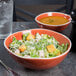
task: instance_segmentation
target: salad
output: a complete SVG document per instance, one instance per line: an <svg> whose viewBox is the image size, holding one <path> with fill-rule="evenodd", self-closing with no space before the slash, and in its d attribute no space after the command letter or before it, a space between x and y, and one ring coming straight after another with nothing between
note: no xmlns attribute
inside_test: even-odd
<svg viewBox="0 0 76 76"><path fill-rule="evenodd" d="M37 33L34 35L28 32L27 32L23 34L22 39L23 40L17 40L16 37L13 37L13 41L10 43L9 47L12 52L19 56L24 57L32 57L36 58L34 57L39 58L48 58L55 57L59 55L60 55L66 51L68 47L68 43L64 44L62 44L60 45L58 41L52 36L50 37L49 35L45 34L41 34L41 35L38 33Z"/></svg>

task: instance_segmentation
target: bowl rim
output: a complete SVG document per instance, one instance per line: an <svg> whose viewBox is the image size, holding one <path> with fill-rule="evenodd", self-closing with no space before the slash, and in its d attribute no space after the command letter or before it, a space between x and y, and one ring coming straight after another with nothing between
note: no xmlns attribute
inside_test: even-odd
<svg viewBox="0 0 76 76"><path fill-rule="evenodd" d="M24 30L13 33L5 38L4 42L4 46L7 50L8 52L13 54L14 56L25 59L39 59L37 60L42 59L40 60L45 59L55 59L60 57L66 54L70 51L72 44L70 39L66 36L65 35L55 31L46 29L38 28L34 28L36 29L32 29ZM68 40L70 44L69 48L63 53L60 55L55 57L47 58L40 58L34 57L36 58L30 57L25 57L19 56L14 53L11 51L10 51L9 47L8 49L5 43L5 42L8 38L10 36L16 33L21 32L27 31L31 31L32 30L45 30L54 32L63 36L67 39L68 39Z"/></svg>
<svg viewBox="0 0 76 76"><path fill-rule="evenodd" d="M53 27L60 26L64 26L70 23L71 23L72 18L71 17L71 16L65 13L59 12L43 12L45 13L41 13L36 16L35 19L36 22L42 24L43 26L47 25L45 26L55 26ZM53 13L58 13L66 15L70 17L69 22L63 23L65 24L55 25L51 25L43 23L37 20L37 19L40 15L47 14L52 14Z"/></svg>

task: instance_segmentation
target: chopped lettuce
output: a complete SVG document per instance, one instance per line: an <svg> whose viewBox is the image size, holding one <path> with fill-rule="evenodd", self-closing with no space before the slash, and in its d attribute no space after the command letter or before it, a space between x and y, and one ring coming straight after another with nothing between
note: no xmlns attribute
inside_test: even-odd
<svg viewBox="0 0 76 76"><path fill-rule="evenodd" d="M24 34L23 35L23 41L26 41L26 37L30 34L28 33Z"/></svg>
<svg viewBox="0 0 76 76"><path fill-rule="evenodd" d="M18 48L19 51L19 47L22 45L26 46L26 50L25 50L21 52L20 50L19 54L20 52L20 56L25 57L29 56L30 57L39 57L37 58L41 57L39 58L45 58L54 57L59 55L63 53L67 50L68 46L68 43L59 45L59 42L52 36L50 37L49 35L45 34L40 35L39 33L36 33L35 38L27 40L27 36L31 33L25 33L24 35L23 33L22 40L17 40L16 37L13 37L13 41L10 43L9 47L11 51L15 53ZM46 47L49 45L51 45L52 44L55 46L56 50L52 51L51 49L50 52L48 51ZM24 49L22 46L21 49Z"/></svg>
<svg viewBox="0 0 76 76"><path fill-rule="evenodd" d="M12 42L9 46L10 48L13 52L17 49L18 49L21 44L23 43L21 42L14 37L13 36L13 41Z"/></svg>

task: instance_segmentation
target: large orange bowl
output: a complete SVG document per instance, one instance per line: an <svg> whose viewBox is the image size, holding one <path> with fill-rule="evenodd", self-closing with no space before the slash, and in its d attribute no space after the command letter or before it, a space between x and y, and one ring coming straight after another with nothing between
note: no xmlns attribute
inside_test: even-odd
<svg viewBox="0 0 76 76"><path fill-rule="evenodd" d="M67 29L67 27L71 22L72 19L70 15L64 13L58 12L44 12L46 13L42 13L36 16L35 19L35 20L38 24L40 28L50 29L56 31L60 32L64 30L66 27ZM64 17L69 20L67 21L69 22L59 25L51 25L45 24L39 21L41 18L48 17L49 16L56 16Z"/></svg>
<svg viewBox="0 0 76 76"><path fill-rule="evenodd" d="M16 61L22 65L27 68L41 70L42 69L46 69L51 68L57 65L62 61L63 61L63 60L66 56L70 50L71 48L71 41L69 40L70 39L65 36L57 32L51 30L43 29L31 29L29 30L20 31L15 33L14 33L6 38L4 42L4 45L6 49L9 53ZM69 45L67 50L65 50L67 51L62 54L58 56L50 58L26 58L28 57L24 58L20 56L17 56L17 55L10 51L9 46L9 45L12 41L14 35L18 40L21 40L22 38L23 33L27 31L31 31L31 32L34 36L36 33L43 34L47 34L51 36L53 36L57 39L55 40L58 40L60 44L64 43L64 44L68 43Z"/></svg>

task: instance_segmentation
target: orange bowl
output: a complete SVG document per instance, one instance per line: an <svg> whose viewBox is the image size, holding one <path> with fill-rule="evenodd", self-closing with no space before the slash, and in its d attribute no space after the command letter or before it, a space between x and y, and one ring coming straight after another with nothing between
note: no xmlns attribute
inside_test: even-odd
<svg viewBox="0 0 76 76"><path fill-rule="evenodd" d="M64 13L56 12L44 12L46 13L42 13L36 16L35 19L35 20L38 24L40 28L42 28L54 30L60 32L64 30L66 27L67 29L67 27L71 22L72 19L70 15ZM48 17L49 16L56 16L64 17L69 20L67 21L69 22L59 25L51 25L45 24L39 21L41 18Z"/></svg>
<svg viewBox="0 0 76 76"><path fill-rule="evenodd" d="M65 50L67 51L62 54L58 56L50 58L30 58L24 57L26 58L19 56L18 56L12 52L11 52L9 48L9 45L12 41L14 35L18 40L19 40L23 39L22 38L23 33L27 31L29 31L27 30L21 31L14 33L6 38L4 42L4 45L7 50L12 57L19 63L25 67L27 68L41 70L42 69L46 69L51 68L57 65L62 61L63 61L63 60L67 55L71 48L71 41L65 36L57 32L51 30L43 29L30 29L29 32L30 30L33 35L37 34L35 33L43 34L47 34L51 36L53 36L57 39L55 40L58 40L60 44L64 43L64 44L68 43L69 45L67 50Z"/></svg>

